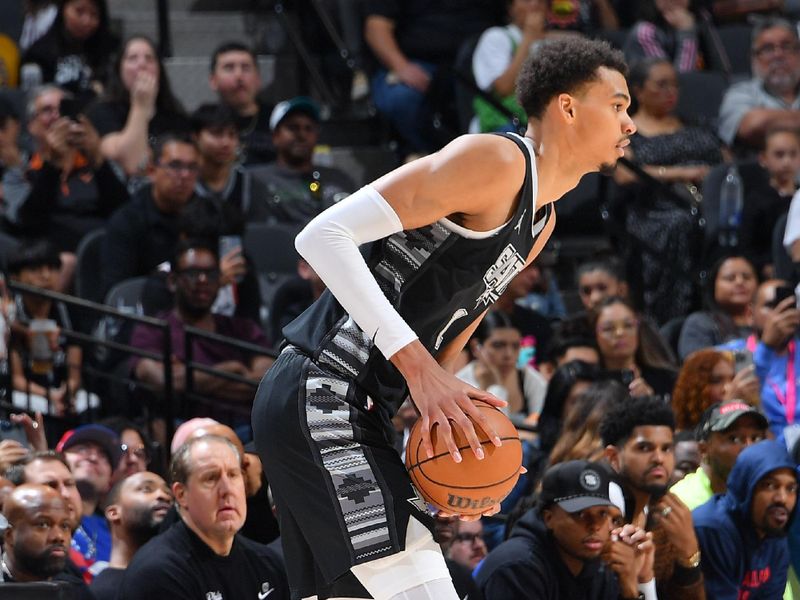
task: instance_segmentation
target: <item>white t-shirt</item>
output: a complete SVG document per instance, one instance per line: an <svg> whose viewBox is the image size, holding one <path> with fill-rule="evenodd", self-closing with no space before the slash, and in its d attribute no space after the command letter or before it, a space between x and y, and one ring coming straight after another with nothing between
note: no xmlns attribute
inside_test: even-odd
<svg viewBox="0 0 800 600"><path fill-rule="evenodd" d="M486 30L481 36L474 52L472 61L473 75L478 86L482 90L489 91L493 82L507 69L512 60L514 52L514 44L519 45L522 39L522 31L515 25L509 25L504 27L493 27Z"/></svg>
<svg viewBox="0 0 800 600"><path fill-rule="evenodd" d="M541 414L547 389L547 380L537 371L528 365L522 368L523 376L523 394L526 405L525 410L528 415ZM475 374L476 361L472 361L456 373L456 377L475 387L480 387ZM503 386L495 384L490 386L486 391L505 401L508 399L508 391ZM502 408L503 413L508 414L508 408Z"/></svg>

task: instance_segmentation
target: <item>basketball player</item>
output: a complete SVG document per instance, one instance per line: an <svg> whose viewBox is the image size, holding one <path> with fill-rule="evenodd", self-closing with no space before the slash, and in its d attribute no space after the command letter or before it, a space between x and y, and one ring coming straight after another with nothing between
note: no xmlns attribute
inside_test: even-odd
<svg viewBox="0 0 800 600"><path fill-rule="evenodd" d="M479 460L484 454L469 416L499 445L500 441L471 401L478 398L499 407L504 402L455 378L448 370L491 303L500 296L512 278L541 251L556 225L553 202L577 185L584 173L613 168L635 127L626 111L630 103L622 55L604 43L574 38L544 43L522 70L518 84L518 96L529 117L526 135L468 135L457 139L437 153L396 169L319 215L297 236L296 248L329 287L322 297L284 330L288 344L257 390L252 416L256 443L276 501L293 598L375 598L381 600L457 600L441 551L430 535L433 525L393 445L392 416L409 393L421 416L425 450L431 457L430 431L435 425L456 463L462 460L451 431L459 427Z"/></svg>

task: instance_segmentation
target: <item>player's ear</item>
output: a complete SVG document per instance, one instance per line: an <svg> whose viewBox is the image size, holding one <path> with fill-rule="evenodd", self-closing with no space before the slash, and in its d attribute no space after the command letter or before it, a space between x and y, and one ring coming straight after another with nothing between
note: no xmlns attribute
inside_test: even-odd
<svg viewBox="0 0 800 600"><path fill-rule="evenodd" d="M569 94L563 93L559 95L557 100L559 111L566 120L570 121L574 119L575 113L575 99Z"/></svg>

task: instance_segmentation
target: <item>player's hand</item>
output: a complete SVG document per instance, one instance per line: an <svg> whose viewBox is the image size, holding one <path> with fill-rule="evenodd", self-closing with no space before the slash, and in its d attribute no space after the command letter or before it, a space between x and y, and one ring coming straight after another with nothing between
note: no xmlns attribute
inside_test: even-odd
<svg viewBox="0 0 800 600"><path fill-rule="evenodd" d="M434 457L434 449L431 440L431 432L436 426L438 438L443 441L455 462L462 462L462 457L453 435L453 424L460 428L478 460L483 460L484 452L473 423L482 429L496 447L502 445L499 436L483 413L478 408L472 400L481 400L494 407L503 407L507 403L490 394L465 383L443 369L417 339L393 355L391 361L403 375L408 385L411 398L420 414L422 445L429 459Z"/></svg>

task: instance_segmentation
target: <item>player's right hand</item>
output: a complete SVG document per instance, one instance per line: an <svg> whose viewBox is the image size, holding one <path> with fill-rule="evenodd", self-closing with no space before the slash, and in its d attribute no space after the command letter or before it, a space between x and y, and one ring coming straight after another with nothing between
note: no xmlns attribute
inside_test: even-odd
<svg viewBox="0 0 800 600"><path fill-rule="evenodd" d="M462 457L453 435L453 426L460 428L478 460L484 459L484 452L473 422L482 429L496 447L502 445L499 436L483 413L478 408L472 400L481 400L495 407L502 407L507 404L493 395L467 384L442 368L418 340L406 346L390 358L404 376L408 385L411 398L420 414L422 445L429 459L434 457L434 449L431 440L431 431L437 426L437 435L445 444L455 462L461 462Z"/></svg>

